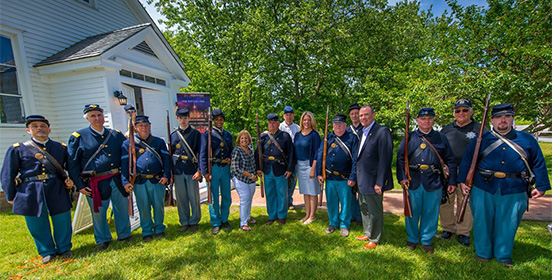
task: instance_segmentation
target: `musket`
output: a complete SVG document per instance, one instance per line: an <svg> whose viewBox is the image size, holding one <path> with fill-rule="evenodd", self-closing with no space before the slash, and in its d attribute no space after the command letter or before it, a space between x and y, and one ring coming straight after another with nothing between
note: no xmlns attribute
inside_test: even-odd
<svg viewBox="0 0 552 280"><path fill-rule="evenodd" d="M409 128L410 121L409 100L407 103L405 111L406 121L404 147L404 171L408 181L408 185L411 181L408 153ZM410 201L409 193L408 189L403 187L403 205L405 218L406 217L412 218L412 209Z"/></svg>
<svg viewBox="0 0 552 280"><path fill-rule="evenodd" d="M173 189L174 180L173 167L173 163L172 156L173 158L172 143L171 135L170 122L169 112L167 109L167 114L166 123L168 139L168 149L169 155L171 158L169 162L169 166L171 174L170 180L168 183L168 188L169 192L168 203L169 206L174 206Z"/></svg>
<svg viewBox="0 0 552 280"><path fill-rule="evenodd" d="M457 216L457 223L462 223L463 219L471 191L472 186L473 184L473 180L477 166L477 163L479 155L484 131L488 113L488 109L491 96L489 92L486 102L480 128L478 137L477 138L473 156L469 171L468 171L465 182L465 185L469 188L467 193L462 200L462 204Z"/></svg>
<svg viewBox="0 0 552 280"><path fill-rule="evenodd" d="M208 204L212 204L211 186L212 186L211 182L212 178L212 142L211 144L212 138L212 126L211 111L211 107L209 107L208 122L208 145L207 149L208 155L207 154L208 159L207 161L208 173L211 178L207 181L208 189L207 196L207 200Z"/></svg>
<svg viewBox="0 0 552 280"><path fill-rule="evenodd" d="M129 115L129 146L128 150L129 162L129 168L130 183L133 187L137 177L136 155L135 146L135 133L134 126L135 122L136 112L134 108L133 108L128 111ZM129 196L129 201L128 212L129 216L134 216L134 210L133 195L132 190Z"/></svg>
<svg viewBox="0 0 552 280"><path fill-rule="evenodd" d="M262 144L260 136L260 129L259 120L258 109L256 109L256 119L257 139L257 148L258 152L259 168L262 172L263 170L263 162L261 144ZM264 179L262 175L261 174L260 181L261 192L261 196L263 199L265 194L264 183Z"/></svg>
<svg viewBox="0 0 552 280"><path fill-rule="evenodd" d="M329 106L328 104L326 114L325 125L324 140L323 147L322 170L322 177L325 185L326 177L326 166L327 148L328 132L329 112ZM324 188L322 185L319 200L319 205L322 205Z"/></svg>

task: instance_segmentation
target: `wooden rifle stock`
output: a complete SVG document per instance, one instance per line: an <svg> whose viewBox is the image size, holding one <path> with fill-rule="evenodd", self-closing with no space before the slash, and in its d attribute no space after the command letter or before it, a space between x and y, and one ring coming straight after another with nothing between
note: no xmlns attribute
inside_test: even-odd
<svg viewBox="0 0 552 280"><path fill-rule="evenodd" d="M259 168L261 170L261 174L263 171L263 161L262 150L261 146L262 144L260 136L260 128L259 121L258 108L256 111L256 119L257 139L257 148L258 152ZM261 192L261 196L263 199L265 194L264 183L264 176L261 175L261 177L259 177L260 181Z"/></svg>
<svg viewBox="0 0 552 280"><path fill-rule="evenodd" d="M174 182L173 165L173 155L171 138L170 119L169 111L167 109L167 114L166 123L168 139L168 150L170 158L169 165L170 170L171 174L170 180L168 183L168 188L169 192L168 203L169 206L174 206L173 187Z"/></svg>
<svg viewBox="0 0 552 280"><path fill-rule="evenodd" d="M326 168L327 148L328 132L329 112L329 104L327 107L325 123L324 141L323 146L322 170L322 177L325 185L326 183ZM321 190L319 200L319 204L321 207L323 200L324 186L321 186Z"/></svg>
<svg viewBox="0 0 552 280"><path fill-rule="evenodd" d="M409 105L409 101L407 101L407 105L405 110L406 122L405 130L404 151L404 171L407 178L409 184L411 180L409 165L408 150L409 130L410 116ZM406 217L412 218L412 209L410 201L408 189L403 187L403 205L405 218Z"/></svg>
<svg viewBox="0 0 552 280"><path fill-rule="evenodd" d="M474 152L471 163L470 168L467 174L465 184L469 189L468 193L464 196L461 207L458 212L457 217L457 223L461 223L463 220L470 194L473 183L473 179L476 171L478 158L479 156L482 140L488 113L488 109L491 96L491 93L489 93L486 102L483 117L481 123L481 125L474 150Z"/></svg>
<svg viewBox="0 0 552 280"><path fill-rule="evenodd" d="M207 181L208 190L207 193L207 200L208 204L212 204L211 186L212 186L211 182L212 178L212 142L211 144L212 138L212 134L211 136L212 130L212 129L211 108L209 106L209 111L208 118L209 116L208 123L208 152L208 159L207 163L208 167L208 173L210 177Z"/></svg>
<svg viewBox="0 0 552 280"><path fill-rule="evenodd" d="M136 110L130 110L129 113L129 152L128 150L129 156L129 169L130 183L133 187L137 177L136 161L138 159L136 158L135 143L135 132L134 127L136 114ZM129 195L129 201L128 212L129 216L134 216L134 210L133 195L132 191Z"/></svg>

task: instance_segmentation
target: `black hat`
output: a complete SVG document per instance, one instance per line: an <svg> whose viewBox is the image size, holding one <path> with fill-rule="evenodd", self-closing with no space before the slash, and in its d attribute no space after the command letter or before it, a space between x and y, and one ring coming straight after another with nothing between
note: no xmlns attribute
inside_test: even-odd
<svg viewBox="0 0 552 280"><path fill-rule="evenodd" d="M142 123L146 123L151 124L149 120L149 117L147 116L136 116L135 120L135 124Z"/></svg>
<svg viewBox="0 0 552 280"><path fill-rule="evenodd" d="M43 116L39 115L30 115L25 118L25 125L28 126L31 122L38 121L45 122L49 127L50 125L50 124L48 120Z"/></svg>
<svg viewBox="0 0 552 280"><path fill-rule="evenodd" d="M287 113L294 113L294 111L292 107L290 106L285 106L284 110L284 114Z"/></svg>
<svg viewBox="0 0 552 280"><path fill-rule="evenodd" d="M279 121L279 116L273 113L269 113L267 116L267 120L270 121Z"/></svg>
<svg viewBox="0 0 552 280"><path fill-rule="evenodd" d="M224 114L221 110L217 108L218 109L214 109L211 113L211 119L213 120L217 117L221 116L224 120L225 119L225 115Z"/></svg>
<svg viewBox="0 0 552 280"><path fill-rule="evenodd" d="M184 108L178 108L176 112L176 115L179 117L187 117L189 116L189 112L188 108L182 107Z"/></svg>
<svg viewBox="0 0 552 280"><path fill-rule="evenodd" d="M418 117L427 116L435 116L435 113L433 108L427 107L429 108L423 108L418 112L417 119Z"/></svg>
<svg viewBox="0 0 552 280"><path fill-rule="evenodd" d="M504 115L509 115L514 116L514 110L513 106L509 103L503 103L505 104L501 104L493 106L491 114L491 117L499 116Z"/></svg>
<svg viewBox="0 0 552 280"><path fill-rule="evenodd" d="M86 105L85 106L83 112L85 114L90 111L94 111L95 110L99 111L103 113L105 111L97 104L88 104Z"/></svg>
<svg viewBox="0 0 552 280"><path fill-rule="evenodd" d="M334 123L346 123L346 116L344 114L340 113L338 113L338 115L337 113L332 121Z"/></svg>
<svg viewBox="0 0 552 280"><path fill-rule="evenodd" d="M455 102L455 106L454 107L455 109L459 107L465 107L472 108L472 107L470 99L462 98Z"/></svg>
<svg viewBox="0 0 552 280"><path fill-rule="evenodd" d="M356 110L356 109L360 110L361 108L361 106L356 103L355 103L349 106L349 112L352 110Z"/></svg>
<svg viewBox="0 0 552 280"><path fill-rule="evenodd" d="M125 112L134 111L136 110L133 106L129 104L130 105L126 105L124 108Z"/></svg>

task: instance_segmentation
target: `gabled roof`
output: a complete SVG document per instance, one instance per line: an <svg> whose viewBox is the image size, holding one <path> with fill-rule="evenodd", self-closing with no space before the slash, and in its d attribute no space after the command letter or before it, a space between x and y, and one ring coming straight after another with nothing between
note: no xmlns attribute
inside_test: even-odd
<svg viewBox="0 0 552 280"><path fill-rule="evenodd" d="M139 32L151 26L150 22L139 25L128 27L102 34L89 37L49 57L34 65L35 67L71 61L91 57L98 56L109 50L128 39Z"/></svg>

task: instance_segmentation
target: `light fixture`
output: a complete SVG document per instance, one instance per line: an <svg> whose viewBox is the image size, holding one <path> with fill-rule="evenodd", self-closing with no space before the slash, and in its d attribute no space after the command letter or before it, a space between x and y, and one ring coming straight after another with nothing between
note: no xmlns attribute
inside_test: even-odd
<svg viewBox="0 0 552 280"><path fill-rule="evenodd" d="M117 90L115 92L114 90L114 95L118 100L120 105L122 106L127 105L127 97L123 95L123 93L121 91Z"/></svg>

